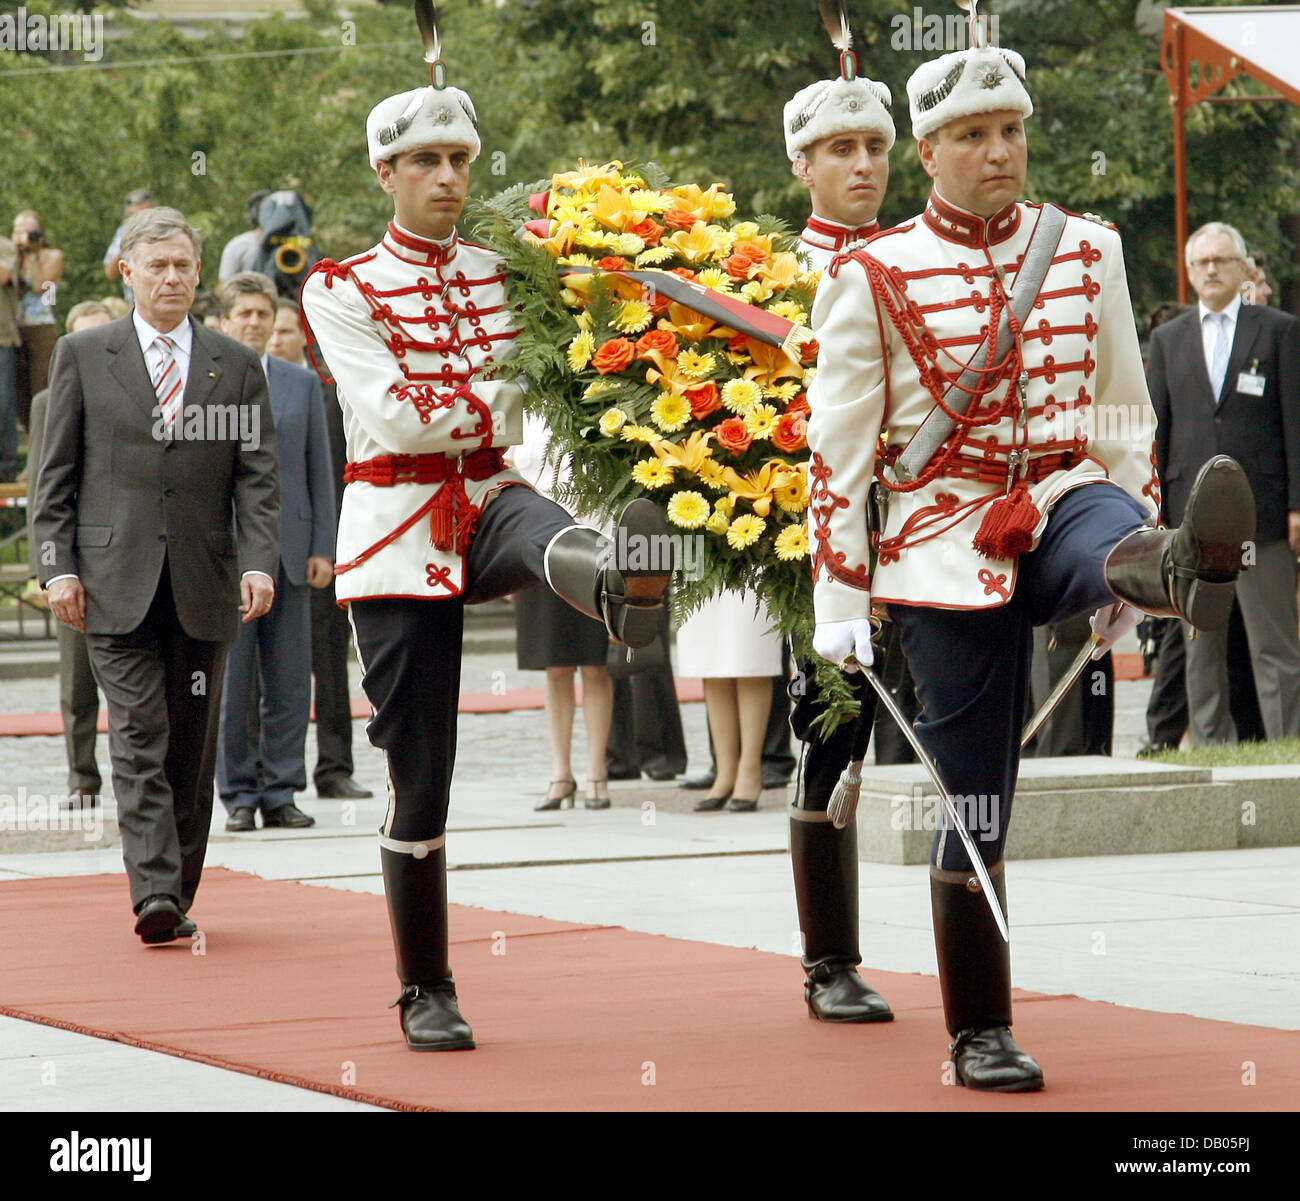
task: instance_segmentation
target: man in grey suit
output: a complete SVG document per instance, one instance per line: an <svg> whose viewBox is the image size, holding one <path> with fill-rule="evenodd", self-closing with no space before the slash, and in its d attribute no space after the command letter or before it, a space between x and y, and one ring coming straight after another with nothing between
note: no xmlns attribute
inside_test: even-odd
<svg viewBox="0 0 1300 1201"><path fill-rule="evenodd" d="M304 753L311 698L311 588L325 588L333 578L334 541L337 522L330 452L320 384L315 374L266 353L275 320L277 292L272 280L256 272L240 272L221 283L222 329L257 354L267 377L277 436L277 452L282 494L280 562L275 605L269 614L245 625L229 656L221 709L217 787L228 812L227 831L255 830L255 813L261 809L263 827L304 828L315 822L294 804L294 793L307 787ZM257 746L250 735L249 699L257 690L258 670L261 680Z"/></svg>
<svg viewBox="0 0 1300 1201"><path fill-rule="evenodd" d="M1195 308L1152 331L1147 382L1157 418L1157 461L1166 523L1179 524L1197 471L1215 454L1228 454L1240 463L1252 488L1256 509L1256 543L1246 549L1248 569L1238 576L1236 591L1248 637L1264 729L1269 739L1300 736L1300 637L1297 633L1297 556L1300 552L1300 321L1268 306L1243 303L1243 289L1250 277L1245 241L1234 227L1212 222L1190 236L1185 251L1190 280L1201 302ZM1226 630L1200 631L1193 640L1185 627L1189 722L1194 745L1237 740L1229 706Z"/></svg>
<svg viewBox="0 0 1300 1201"><path fill-rule="evenodd" d="M39 547L40 578L55 618L86 632L92 666L109 708L111 762L136 931L146 943L166 942L195 929L185 916L198 887L210 825L218 704L227 648L239 632L239 613L249 622L270 610L278 567L279 493L274 427L264 373L252 351L188 319L201 268L201 238L176 209L152 208L132 216L123 234L121 270L137 304L129 317L63 338L56 352L33 528Z"/></svg>

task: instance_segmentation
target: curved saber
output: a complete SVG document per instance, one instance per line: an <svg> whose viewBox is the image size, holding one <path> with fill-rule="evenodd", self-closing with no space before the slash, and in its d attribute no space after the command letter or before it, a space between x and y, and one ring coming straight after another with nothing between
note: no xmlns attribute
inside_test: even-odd
<svg viewBox="0 0 1300 1201"><path fill-rule="evenodd" d="M1039 731L1066 694L1080 677L1098 646L1105 640L1094 632L1080 650L1064 674L1053 688L1043 703L1023 729L1021 737L1022 750Z"/></svg>
<svg viewBox="0 0 1300 1201"><path fill-rule="evenodd" d="M969 857L1003 939L1009 943L1009 931L987 870L964 823L961 819L932 759L921 743L910 723L902 713L888 690L872 668L861 667L862 672L893 719L905 736L938 789L946 815L955 828Z"/></svg>

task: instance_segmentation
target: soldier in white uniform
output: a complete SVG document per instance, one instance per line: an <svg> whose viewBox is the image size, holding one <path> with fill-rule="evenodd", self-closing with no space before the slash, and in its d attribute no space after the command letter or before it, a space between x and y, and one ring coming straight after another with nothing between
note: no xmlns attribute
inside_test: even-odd
<svg viewBox="0 0 1300 1201"><path fill-rule="evenodd" d="M620 518L620 543L637 562L620 573L611 540L583 526L505 467L502 452L522 439L523 389L514 381L492 380L489 366L510 355L516 335L500 262L489 250L460 240L455 227L466 198L469 166L481 150L475 108L464 91L430 87L390 97L374 107L367 121L368 154L382 186L394 199L395 216L376 247L342 263L321 262L304 283L301 309L338 383L349 457L338 537L336 596L349 609L367 696L374 709L367 734L386 753L390 804L380 835L381 857L402 992L398 1000L406 1043L415 1051L473 1048L471 1029L459 1013L448 961L445 830L455 748L464 605L505 595L542 580L575 607L605 622L612 636L632 646L646 646L658 632L671 564L646 551L667 547L667 525L651 501L634 501Z"/></svg>
<svg viewBox="0 0 1300 1201"><path fill-rule="evenodd" d="M804 994L810 1017L824 1021L861 1023L893 1020L887 1001L864 982L856 969L860 963L856 826L836 829L826 814L834 788L849 759L858 733L869 734L876 709L875 693L861 686L854 690L864 710L861 722L845 722L825 738L812 725L823 709L811 664L801 663L791 725L802 743L790 816L791 861L803 948ZM857 76L855 71L805 87L785 106L782 123L793 173L809 188L812 209L799 248L823 276L837 254L879 232L877 217L888 183L889 154L896 137L889 90L885 84ZM890 662L906 675L904 657L895 645ZM886 713L882 723L893 724Z"/></svg>
<svg viewBox="0 0 1300 1201"><path fill-rule="evenodd" d="M1004 908L1003 851L1017 777L1033 626L1099 608L1095 626L1109 645L1139 612L1177 613L1204 629L1226 623L1244 543L1253 533L1253 503L1240 467L1224 456L1207 463L1179 531L1149 529L1160 509L1151 453L1153 427L1117 231L1103 223L1068 215L1039 288L1026 278L1023 294L1037 296L1022 320L1012 306L1028 247L1048 206L1019 203L1027 162L1023 121L1032 112L1023 59L1012 51L979 45L923 65L908 82L913 131L934 189L924 212L835 261L820 285L812 323L821 347L809 431L812 502L810 513L818 653L849 668L872 662L870 606L884 604L900 630L923 712L915 728L962 812ZM940 828L932 856L931 893L941 988L957 1079L970 1087L1009 1092L1042 1088L1042 1070L1011 1040L1010 958L956 831ZM906 451L929 414L946 410L950 432L918 463ZM883 529L868 530L868 492L874 480L889 490ZM994 336L1005 310L1010 313L1009 349L999 350Z"/></svg>

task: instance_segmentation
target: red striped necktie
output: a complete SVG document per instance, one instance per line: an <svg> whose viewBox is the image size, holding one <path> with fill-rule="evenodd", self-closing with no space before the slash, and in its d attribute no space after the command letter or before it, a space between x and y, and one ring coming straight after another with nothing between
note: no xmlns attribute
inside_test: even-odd
<svg viewBox="0 0 1300 1201"><path fill-rule="evenodd" d="M171 429L181 406L183 391L183 381L174 352L176 344L174 340L164 335L158 335L153 344L159 351L161 358L153 383L166 427Z"/></svg>

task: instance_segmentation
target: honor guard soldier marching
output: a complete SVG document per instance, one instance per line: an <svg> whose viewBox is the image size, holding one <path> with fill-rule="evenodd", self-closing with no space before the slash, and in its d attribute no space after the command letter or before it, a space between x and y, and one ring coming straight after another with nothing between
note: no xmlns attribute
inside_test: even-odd
<svg viewBox="0 0 1300 1201"><path fill-rule="evenodd" d="M477 117L469 95L453 87L427 87L386 98L367 118L368 156L383 189L393 197L395 216L378 245L349 261L319 263L302 289L302 310L338 383L349 456L338 538L337 596L349 608L366 695L373 708L368 736L387 756L389 806L380 834L380 854L402 992L398 1000L406 1043L412 1050L472 1049L472 1032L459 1012L448 959L445 832L455 748L464 605L507 595L542 579L571 605L606 623L613 637L632 646L646 646L658 633L670 564L620 573L614 561L614 544L535 492L503 463L503 451L522 438L523 392L518 382L491 379L486 368L510 355L515 334L501 264L488 250L461 240L455 228L465 201L470 165L481 151ZM626 508L618 526L619 545L665 547L668 530L655 505L642 499Z"/></svg>
<svg viewBox="0 0 1300 1201"><path fill-rule="evenodd" d="M989 45L973 14L971 47L922 65L907 82L914 136L934 188L923 213L834 261L819 288L813 322L820 345L819 371L810 393L811 513L817 652L849 670L871 668L871 604L885 605L898 625L923 712L915 727L980 854L978 870L950 819L937 832L931 862L932 909L942 996L956 1077L965 1086L1001 1091L1041 1089L1042 1070L1012 1039L1010 948L997 927L992 901L1005 913L1003 854L1017 775L1033 627L1092 609L1105 648L1143 612L1180 616L1203 629L1225 625L1254 516L1250 490L1236 462L1220 455L1202 469L1178 531L1152 529L1159 507L1150 451L1153 423L1127 287L1119 236L1113 227L1045 205L1017 203L1026 175L1025 119L1033 112L1021 56ZM868 502L874 480L886 514L869 533ZM980 870L991 882L995 898L981 895ZM981 822L976 813L991 804L997 822Z"/></svg>
<svg viewBox="0 0 1300 1201"><path fill-rule="evenodd" d="M802 742L790 819L791 860L803 950L804 994L810 1017L824 1021L858 1023L892 1021L889 1003L860 978L858 862L856 827L835 828L826 812L835 786L850 757L858 731L870 733L876 697L867 690L855 689L865 711L859 722L846 722L823 739L812 725L823 709L811 664L801 662L792 720L795 734ZM897 136L890 111L891 95L886 85L858 76L846 19L833 38L842 55L842 77L819 81L801 90L784 108L783 128L792 171L809 189L813 208L799 245L812 267L824 274L838 252L880 231L876 217L885 195L889 170L888 156ZM893 662L906 673L901 652L895 648Z"/></svg>

